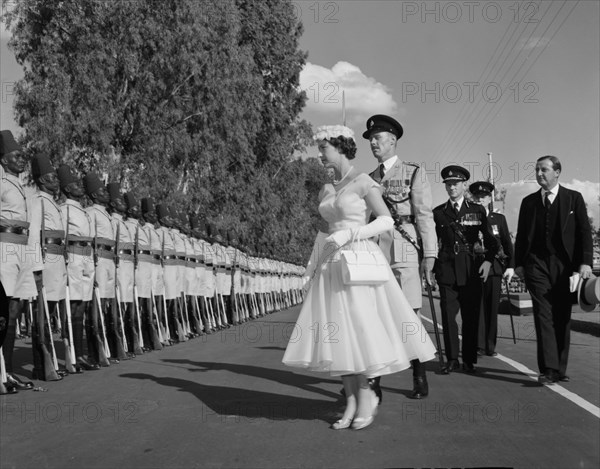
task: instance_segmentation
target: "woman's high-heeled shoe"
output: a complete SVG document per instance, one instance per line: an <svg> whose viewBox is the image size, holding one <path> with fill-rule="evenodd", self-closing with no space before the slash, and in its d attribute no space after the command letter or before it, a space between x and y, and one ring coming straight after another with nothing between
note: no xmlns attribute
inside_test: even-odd
<svg viewBox="0 0 600 469"><path fill-rule="evenodd" d="M335 430L339 430L349 428L353 422L353 418L347 418L345 419L343 418L338 420L331 425L331 428Z"/></svg>
<svg viewBox="0 0 600 469"><path fill-rule="evenodd" d="M362 418L360 417L355 417L352 422L351 427L354 430L359 430L365 428L373 423L375 417L378 411L379 400L376 394L373 391L371 396L372 402L372 412L370 416Z"/></svg>

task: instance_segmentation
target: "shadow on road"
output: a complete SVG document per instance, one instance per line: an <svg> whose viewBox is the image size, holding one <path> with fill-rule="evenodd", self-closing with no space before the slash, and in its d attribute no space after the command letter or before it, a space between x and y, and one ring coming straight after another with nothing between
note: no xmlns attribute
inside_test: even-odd
<svg viewBox="0 0 600 469"><path fill-rule="evenodd" d="M231 363L194 361L187 359L165 359L164 362L182 365L187 365L192 372L227 371L237 374L250 376L254 378L259 378L298 388L310 392L320 394L333 399L339 399L340 395L330 391L324 390L314 385L321 383L326 383L341 384L341 380L330 379L307 375L295 373L291 371L247 365Z"/></svg>
<svg viewBox="0 0 600 469"><path fill-rule="evenodd" d="M119 376L126 378L153 381L159 385L174 388L178 391L190 393L203 403L202 413L203 419L218 418L222 420L226 418L232 418L280 420L320 420L326 422L334 421L339 410L340 404L333 403L329 400L310 399L247 389L241 389L222 386L215 386L207 385L194 381L168 377L161 377L143 373L126 373Z"/></svg>

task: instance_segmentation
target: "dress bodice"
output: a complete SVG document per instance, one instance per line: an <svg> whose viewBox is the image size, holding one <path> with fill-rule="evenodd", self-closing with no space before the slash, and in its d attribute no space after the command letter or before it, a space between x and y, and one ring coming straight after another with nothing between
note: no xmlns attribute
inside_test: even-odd
<svg viewBox="0 0 600 469"><path fill-rule="evenodd" d="M379 188L380 186L367 175L362 172L337 192L335 187L331 184L326 184L321 191L320 198L319 211L321 215L328 223L330 233L344 229L354 228L366 225L368 223L371 212L364 198L372 187Z"/></svg>

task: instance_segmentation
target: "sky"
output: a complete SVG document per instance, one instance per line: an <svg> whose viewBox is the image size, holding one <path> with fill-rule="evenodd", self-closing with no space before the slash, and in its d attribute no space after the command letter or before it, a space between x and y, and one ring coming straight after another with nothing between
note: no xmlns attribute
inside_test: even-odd
<svg viewBox="0 0 600 469"><path fill-rule="evenodd" d="M495 184L508 189L504 209L510 228L514 230L521 198L538 189L533 172L536 158L549 154L559 156L563 165L560 183L582 192L596 227L600 226L600 4L597 0L475 1L404 1L400 0L292 1L295 15L305 26L299 47L309 55L300 77L300 88L307 93L307 103L302 116L314 126L345 123L355 132L359 151L353 165L361 171L370 172L377 164L362 133L370 116L376 114L391 115L403 124L404 134L397 144L400 159L419 163L427 174L432 186L434 206L444 202L447 197L439 173L447 164L460 164L469 168L473 181L488 179L490 152ZM7 45L10 34L0 27L1 128L21 132L13 118L12 106L14 82L23 75ZM307 156L317 156L316 147L310 147Z"/></svg>
<svg viewBox="0 0 600 469"><path fill-rule="evenodd" d="M488 153L492 153L493 181L508 190L504 210L511 228L515 229L521 198L538 189L533 170L537 157L550 154L560 157L563 167L560 182L583 193L596 226L600 219L600 147L599 143L600 85L600 2L596 1L414 1L298 1L293 4L305 27L300 47L308 53L307 63L301 75L301 88L306 91L308 99L303 115L313 126L343 123L342 104L344 100L346 124L354 130L358 146L355 167L368 173L378 165L362 135L368 118L374 114L389 114L402 123L405 133L398 143L398 157L421 164L431 181L434 206L448 199L439 172L447 164L461 164L471 171L472 181L488 179L490 167ZM308 150L316 156L316 146Z"/></svg>

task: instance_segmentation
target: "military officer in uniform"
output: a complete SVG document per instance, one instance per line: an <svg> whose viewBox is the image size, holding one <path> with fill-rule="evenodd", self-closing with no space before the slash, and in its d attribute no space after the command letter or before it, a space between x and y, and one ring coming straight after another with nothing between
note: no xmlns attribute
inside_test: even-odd
<svg viewBox="0 0 600 469"><path fill-rule="evenodd" d="M489 210L494 189L493 183L485 181L474 182L469 187L469 192L474 196L474 201L485 208L489 225L500 246L498 254L494 258L487 281L483 284L482 303L480 310L478 342L478 355L494 356L498 354L495 351L497 336L497 318L500 301L502 280L506 279L508 283L514 274L514 260L513 247L505 216Z"/></svg>
<svg viewBox="0 0 600 469"><path fill-rule="evenodd" d="M458 328L456 317L460 309L462 321L462 348L463 370L468 373L476 372L479 313L483 283L487 280L491 267L498 250L498 244L488 224L485 209L479 205L468 202L464 196L470 174L466 169L460 166L452 165L442 169L441 174L449 197L448 201L436 207L433 212L440 248L434 270L440 290L440 299L445 347L448 363L442 371L446 375L459 368L459 347ZM479 242L480 234L486 247L483 263L479 260L474 247Z"/></svg>
<svg viewBox="0 0 600 469"><path fill-rule="evenodd" d="M27 281L26 276L32 274L26 268L26 255L28 240L28 230L29 226L25 193L22 185L19 176L26 168L27 162L20 145L16 142L11 132L7 130L0 132L0 171L1 175L0 196L0 250L2 265L0 272L0 279L8 299L8 310L2 310L3 326L0 330L0 334L5 334L2 348L7 374L6 388L10 391L15 390L33 389L33 383L29 381L23 381L13 373L13 365L12 360L17 328L17 322L20 312L20 286Z"/></svg>
<svg viewBox="0 0 600 469"><path fill-rule="evenodd" d="M375 115L367 120L367 129L363 134L363 138L368 139L373 155L377 158L379 165L369 176L382 185L384 191L383 197L394 219L395 229L380 236L379 245L388 259L395 276L412 308L418 314L422 305L422 279L424 274L429 283L437 252L437 241L432 211L432 199L430 186L427 176L418 163L404 161L399 158L396 151L397 141L403 136L403 127L397 120L385 115ZM413 372L413 390L410 397L420 399L428 396L428 385L424 366L417 360L411 361ZM375 378L372 386L381 401L381 391L379 385L379 378Z"/></svg>

